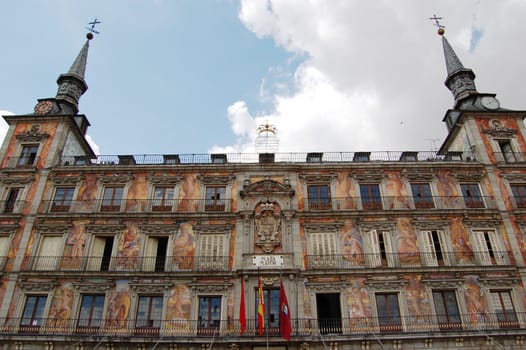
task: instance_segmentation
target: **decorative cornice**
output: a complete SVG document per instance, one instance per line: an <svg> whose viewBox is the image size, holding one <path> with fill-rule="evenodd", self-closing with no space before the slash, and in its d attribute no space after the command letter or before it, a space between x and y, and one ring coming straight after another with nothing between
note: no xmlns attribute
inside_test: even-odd
<svg viewBox="0 0 526 350"><path fill-rule="evenodd" d="M479 220L475 219L464 218L463 221L464 224L472 228L482 228L491 227L495 228L499 227L502 223L502 221L497 219L483 219Z"/></svg>
<svg viewBox="0 0 526 350"><path fill-rule="evenodd" d="M209 234L213 233L222 234L226 234L231 233L233 227L234 226L230 224L216 225L209 225L197 224L199 225L195 225L194 229L195 233L200 234Z"/></svg>
<svg viewBox="0 0 526 350"><path fill-rule="evenodd" d="M155 293L163 293L168 290L174 285L173 282L165 281L154 281L156 282L148 283L129 282L130 289L137 293L146 293L150 292Z"/></svg>
<svg viewBox="0 0 526 350"><path fill-rule="evenodd" d="M300 174L299 177L303 180L308 183L312 183L329 182L336 177L336 173L331 173L329 174Z"/></svg>
<svg viewBox="0 0 526 350"><path fill-rule="evenodd" d="M119 233L126 229L126 226L123 224L94 224L90 225L86 225L86 229L88 233L93 234L114 234Z"/></svg>
<svg viewBox="0 0 526 350"><path fill-rule="evenodd" d="M428 221L422 220L413 220L411 221L414 227L419 230L443 230L449 227L449 221L445 220L432 220Z"/></svg>
<svg viewBox="0 0 526 350"><path fill-rule="evenodd" d="M335 222L333 223L306 223L305 222L304 227L307 232L338 232L343 225L343 223L339 222Z"/></svg>
<svg viewBox="0 0 526 350"><path fill-rule="evenodd" d="M181 175L176 175L170 176L165 174L161 175L155 175L151 172L146 178L148 181L154 185L174 185L174 186L179 183L183 180L183 176Z"/></svg>
<svg viewBox="0 0 526 350"><path fill-rule="evenodd" d="M368 290L376 291L393 290L398 290L402 288L408 283L407 280L398 279L398 276L393 276L392 280L383 279L385 280L373 280L369 279L364 282L364 283L367 287Z"/></svg>
<svg viewBox="0 0 526 350"><path fill-rule="evenodd" d="M230 175L198 175L198 179L205 185L227 185L237 177L233 174L228 174Z"/></svg>
<svg viewBox="0 0 526 350"><path fill-rule="evenodd" d="M435 174L432 170L434 169L426 168L421 168L417 169L413 169L407 170L408 169L403 169L400 176L404 177L410 181L424 181L428 182L432 180L435 176Z"/></svg>
<svg viewBox="0 0 526 350"><path fill-rule="evenodd" d="M3 235L9 234L16 233L16 232L20 226L17 224L2 224L4 225L0 225L0 234Z"/></svg>
<svg viewBox="0 0 526 350"><path fill-rule="evenodd" d="M85 282L75 281L71 283L75 289L80 292L95 292L104 293L108 291L113 288L111 281L97 282L87 281Z"/></svg>
<svg viewBox="0 0 526 350"><path fill-rule="evenodd" d="M37 231L43 234L63 234L68 233L72 226L71 224L65 224L61 222L62 223L46 223L36 224L34 227Z"/></svg>
<svg viewBox="0 0 526 350"><path fill-rule="evenodd" d="M98 177L99 181L103 184L125 184L131 181L135 178L133 174L131 173L121 173L115 172L114 174L110 175L101 175Z"/></svg>
<svg viewBox="0 0 526 350"><path fill-rule="evenodd" d="M422 281L424 285L430 288L455 288L460 286L463 285L464 281L463 279L457 278L447 278L445 279L423 279Z"/></svg>
<svg viewBox="0 0 526 350"><path fill-rule="evenodd" d="M34 174L31 174L31 176L26 176L22 177L18 176L14 176L12 177L7 175L3 176L0 177L0 184L8 186L15 185L25 185L34 181L35 179Z"/></svg>
<svg viewBox="0 0 526 350"><path fill-rule="evenodd" d="M489 287L510 287L517 286L519 281L519 278L511 277L498 277L492 278L484 277L486 278L481 278L479 279L479 283L483 284Z"/></svg>
<svg viewBox="0 0 526 350"><path fill-rule="evenodd" d="M312 291L338 291L343 292L347 290L348 290L349 284L348 282L309 282L305 284L307 288Z"/></svg>
<svg viewBox="0 0 526 350"><path fill-rule="evenodd" d="M85 175L65 176L57 176L53 174L50 177L50 181L54 183L56 185L77 185L77 184L85 179Z"/></svg>
<svg viewBox="0 0 526 350"><path fill-rule="evenodd" d="M17 140L21 141L22 142L40 142L50 137L50 135L46 133L42 133L41 131L42 125L38 124L33 124L27 132L18 134L16 136Z"/></svg>
<svg viewBox="0 0 526 350"><path fill-rule="evenodd" d="M476 169L478 170L470 171L464 171L458 172L452 171L452 177L453 177L458 181L480 181L486 174L485 170L480 169Z"/></svg>
<svg viewBox="0 0 526 350"><path fill-rule="evenodd" d="M359 222L359 227L362 233L363 232L368 232L372 230L394 230L396 227L396 223L392 221L380 221L378 222Z"/></svg>
<svg viewBox="0 0 526 350"><path fill-rule="evenodd" d="M526 182L526 174L523 174L514 173L510 174L501 174L501 177L505 179L510 182Z"/></svg>
<svg viewBox="0 0 526 350"><path fill-rule="evenodd" d="M380 183L385 178L385 174L379 172L375 173L371 172L372 173L354 173L350 175L350 177L360 182L373 182Z"/></svg>
<svg viewBox="0 0 526 350"><path fill-rule="evenodd" d="M278 182L274 180L271 180L269 176L265 176L264 180L256 182L252 184L249 183L249 180L245 181L244 188L240 192L240 196L243 198L249 197L264 196L285 196L291 198L294 196L295 192L291 187L290 183L286 178L285 184Z"/></svg>
<svg viewBox="0 0 526 350"><path fill-rule="evenodd" d="M233 284L231 283L222 283L214 284L210 283L204 284L194 283L189 284L189 285L192 289L194 291L198 293L221 293L226 292L231 288Z"/></svg>
<svg viewBox="0 0 526 350"><path fill-rule="evenodd" d="M170 224L166 225L162 224L142 224L138 226L140 227L139 228L142 233L149 234L171 234L176 233L177 229L178 229L179 225L175 224Z"/></svg>
<svg viewBox="0 0 526 350"><path fill-rule="evenodd" d="M18 281L17 286L23 290L26 291L47 292L53 290L57 285L57 281L55 280L30 280L23 278Z"/></svg>

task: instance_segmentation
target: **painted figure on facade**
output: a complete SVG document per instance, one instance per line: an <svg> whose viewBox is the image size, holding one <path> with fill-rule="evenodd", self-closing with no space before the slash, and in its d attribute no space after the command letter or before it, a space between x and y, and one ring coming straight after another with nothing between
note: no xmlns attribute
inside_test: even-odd
<svg viewBox="0 0 526 350"><path fill-rule="evenodd" d="M439 195L442 199L443 206L446 208L461 208L461 205L458 190L456 187L449 171L440 170L437 174L437 188Z"/></svg>
<svg viewBox="0 0 526 350"><path fill-rule="evenodd" d="M190 289L185 285L178 285L171 290L168 298L166 312L167 327L173 332L176 333L179 331L183 333L187 331L190 326L189 318L190 320L191 296Z"/></svg>
<svg viewBox="0 0 526 350"><path fill-rule="evenodd" d="M486 302L481 290L480 286L478 282L479 276L465 276L464 292L466 305L469 317L471 322L475 324L480 322L484 322L486 315Z"/></svg>
<svg viewBox="0 0 526 350"><path fill-rule="evenodd" d="M144 175L139 175L141 176L136 176L128 190L126 204L126 210L129 212L140 212L144 210L145 205L145 201L147 198L148 181Z"/></svg>
<svg viewBox="0 0 526 350"><path fill-rule="evenodd" d="M398 220L396 241L397 239L397 249L399 256L401 264L420 264L420 258L418 246L417 242L417 238L409 218L402 218Z"/></svg>
<svg viewBox="0 0 526 350"><path fill-rule="evenodd" d="M61 328L62 327L66 327L72 313L72 308L74 296L74 291L70 283L61 286L56 289L55 294L51 308L49 314L49 321L48 325Z"/></svg>
<svg viewBox="0 0 526 350"><path fill-rule="evenodd" d="M86 174L86 178L83 184L79 187L78 197L79 203L81 207L81 210L90 211L94 209L95 201L97 194L97 177L93 174Z"/></svg>
<svg viewBox="0 0 526 350"><path fill-rule="evenodd" d="M344 260L351 262L352 265L365 265L365 257L363 247L363 242L362 237L359 231L356 227L353 222L348 221L343 228L344 232L341 236L340 240L342 249L342 253Z"/></svg>
<svg viewBox="0 0 526 350"><path fill-rule="evenodd" d="M108 310L108 327L113 328L125 328L131 303L131 299L129 291L121 290L114 292L110 300Z"/></svg>
<svg viewBox="0 0 526 350"><path fill-rule="evenodd" d="M454 253L455 258L458 263L465 264L469 264L473 263L473 252L469 244L468 233L462 222L462 218L451 218L450 234L451 242L453 247Z"/></svg>
<svg viewBox="0 0 526 350"><path fill-rule="evenodd" d="M408 310L410 315L419 318L423 318L425 321L425 318L432 314L432 310L430 300L430 296L421 280L422 280L422 275L415 276L408 276L409 280L406 289L406 297Z"/></svg>
<svg viewBox="0 0 526 350"><path fill-rule="evenodd" d="M182 223L179 228L179 231L174 241L173 255L174 259L174 264L180 269L189 269L193 268L194 250L195 250L194 243L194 235L193 228L192 224L188 223Z"/></svg>
<svg viewBox="0 0 526 350"><path fill-rule="evenodd" d="M350 289L347 293L347 306L349 310L349 318L357 320L368 318L372 316L371 308L371 304L370 300L369 295L364 285L365 278L358 278L352 282Z"/></svg>
<svg viewBox="0 0 526 350"><path fill-rule="evenodd" d="M402 181L399 176L399 173L393 172L388 172L387 174L386 187L389 204L390 209L410 209L410 204L409 197L406 189Z"/></svg>
<svg viewBox="0 0 526 350"><path fill-rule="evenodd" d="M117 262L117 269L133 269L137 263L140 246L140 235L139 230L135 222L126 222L126 228L124 231L118 247Z"/></svg>

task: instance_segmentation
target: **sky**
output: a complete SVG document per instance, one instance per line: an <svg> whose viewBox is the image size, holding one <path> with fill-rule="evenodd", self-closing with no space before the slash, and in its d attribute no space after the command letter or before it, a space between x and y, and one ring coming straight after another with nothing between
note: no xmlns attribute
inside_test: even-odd
<svg viewBox="0 0 526 350"><path fill-rule="evenodd" d="M100 33L91 41L85 79L89 88L80 100L79 109L91 122L87 135L96 153L101 155L146 154L253 153L257 126L268 123L277 127L280 152L423 151L438 150L447 133L442 118L455 101L444 84L446 73L441 41L431 17L436 14L446 28L446 36L464 65L475 72L478 92L496 93L503 108L526 110L526 85L520 81L526 79L525 44L526 0L269 0L77 0L20 0L0 2L3 32L0 36L0 115L31 113L38 98L55 97L57 89L56 80L60 74L67 72L85 41L86 27L95 18L102 22L96 28ZM0 138L4 137L8 125L0 120Z"/></svg>

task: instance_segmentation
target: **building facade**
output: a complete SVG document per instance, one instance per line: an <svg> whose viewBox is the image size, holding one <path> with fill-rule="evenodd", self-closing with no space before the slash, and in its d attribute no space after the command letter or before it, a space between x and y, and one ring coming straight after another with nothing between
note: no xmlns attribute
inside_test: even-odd
<svg viewBox="0 0 526 350"><path fill-rule="evenodd" d="M31 114L3 117L10 126L0 152L0 338L4 349L303 349L524 349L526 332L526 145L525 112L503 109L493 93L477 92L473 70L464 67L441 31L447 70L446 86L453 92L454 105L443 117L449 132L438 152L336 152L185 155L181 154L96 156L85 139L89 123L77 106L87 87L84 77L90 36L69 71L58 78L58 92L55 98L40 99ZM280 332L280 283L287 295L292 339L286 340ZM259 284L264 303L264 327L257 322ZM245 303L244 317L240 308L242 296ZM240 326L246 317L246 330Z"/></svg>

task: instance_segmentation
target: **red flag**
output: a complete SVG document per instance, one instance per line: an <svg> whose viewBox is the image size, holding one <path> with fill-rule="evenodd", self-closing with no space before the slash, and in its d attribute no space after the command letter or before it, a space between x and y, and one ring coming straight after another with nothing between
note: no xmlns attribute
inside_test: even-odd
<svg viewBox="0 0 526 350"><path fill-rule="evenodd" d="M285 289L283 285L282 281L280 281L280 321L279 323L281 336L285 339L290 341L291 335L291 322L290 311L288 303Z"/></svg>
<svg viewBox="0 0 526 350"><path fill-rule="evenodd" d="M263 292L262 287L262 283L260 278L258 275L258 322L259 336L263 336L264 328L265 310Z"/></svg>
<svg viewBox="0 0 526 350"><path fill-rule="evenodd" d="M245 302L245 298L244 293L245 295L244 280L242 276L241 281L241 297L239 313L240 331L240 335L244 335L243 334L246 329L246 321Z"/></svg>

